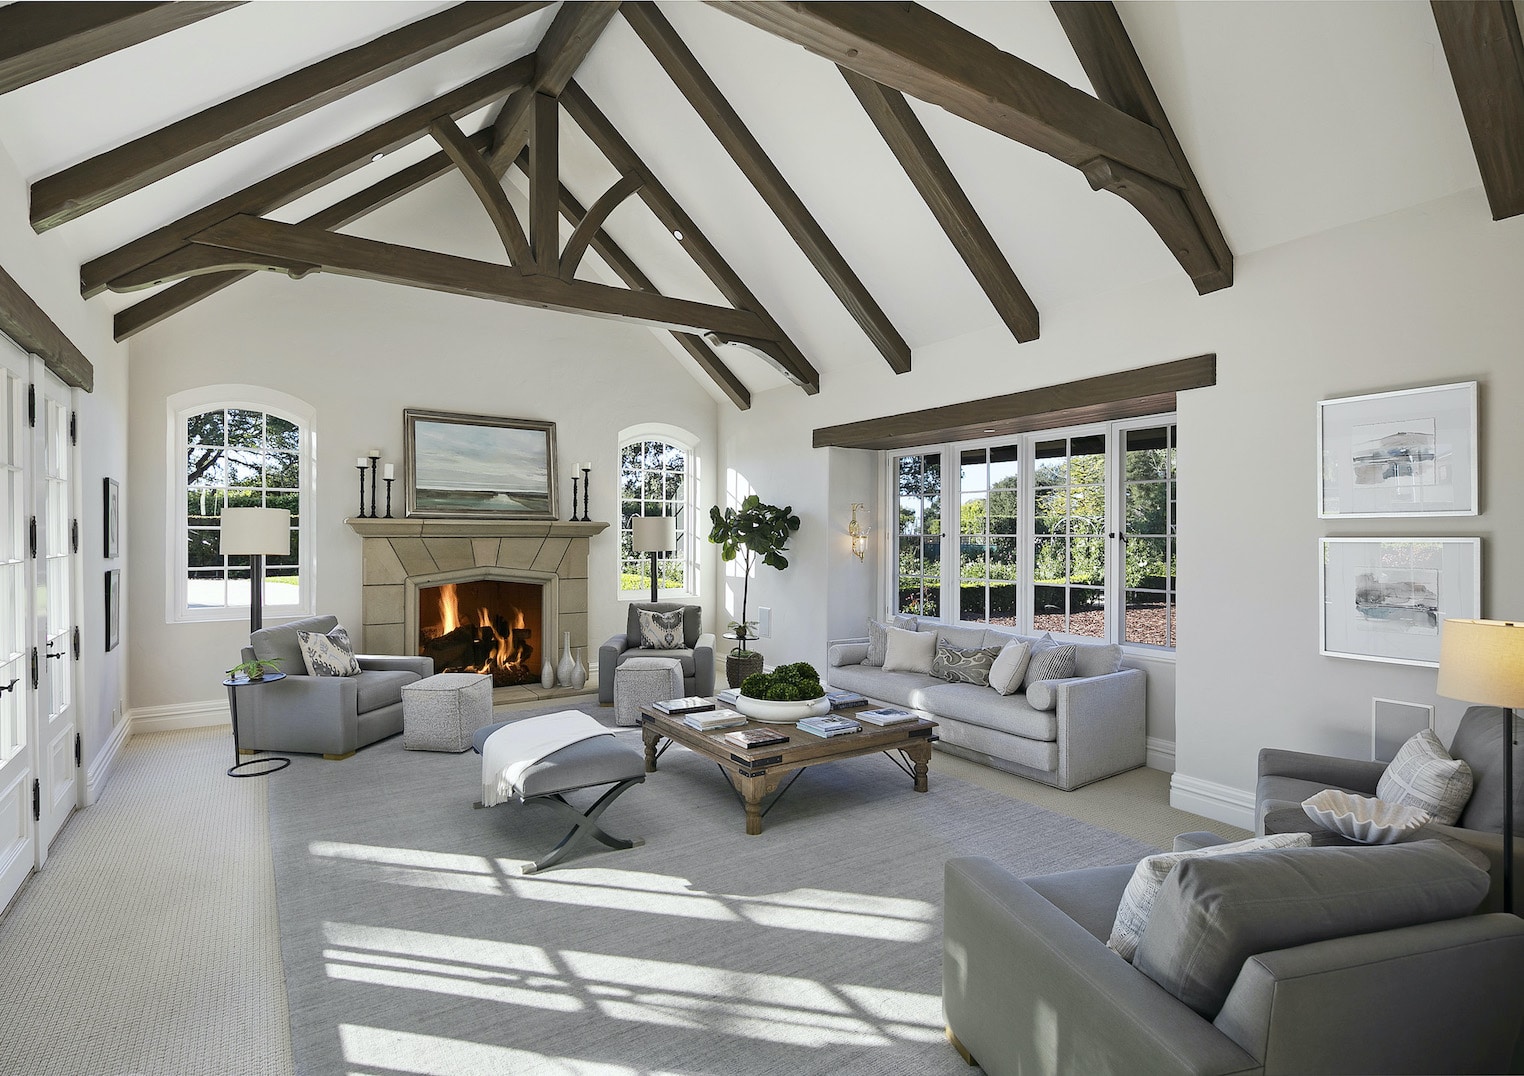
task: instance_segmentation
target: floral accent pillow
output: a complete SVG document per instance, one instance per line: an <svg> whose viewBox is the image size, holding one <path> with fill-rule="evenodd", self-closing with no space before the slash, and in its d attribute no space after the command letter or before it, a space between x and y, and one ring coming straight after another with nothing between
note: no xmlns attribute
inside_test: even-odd
<svg viewBox="0 0 1524 1076"><path fill-rule="evenodd" d="M669 612L659 612L641 609L637 610L641 633L641 647L645 649L665 650L685 649L683 629L684 612L680 609Z"/></svg>
<svg viewBox="0 0 1524 1076"><path fill-rule="evenodd" d="M358 676L361 671L346 629L339 625L326 635L315 632L297 631L298 641L308 676Z"/></svg>
<svg viewBox="0 0 1524 1076"><path fill-rule="evenodd" d="M933 676L955 683L959 682L985 686L989 685L991 668L1002 648L964 648L940 643L930 672Z"/></svg>

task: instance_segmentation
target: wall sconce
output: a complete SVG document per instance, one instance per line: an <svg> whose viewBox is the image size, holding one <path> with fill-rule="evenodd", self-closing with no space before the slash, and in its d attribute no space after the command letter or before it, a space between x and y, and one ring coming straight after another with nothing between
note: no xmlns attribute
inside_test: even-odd
<svg viewBox="0 0 1524 1076"><path fill-rule="evenodd" d="M855 512L860 508L865 508L865 503L855 502L851 505L852 513L847 529L851 542L851 551L859 560L863 560L865 555L865 545L869 530L858 522Z"/></svg>

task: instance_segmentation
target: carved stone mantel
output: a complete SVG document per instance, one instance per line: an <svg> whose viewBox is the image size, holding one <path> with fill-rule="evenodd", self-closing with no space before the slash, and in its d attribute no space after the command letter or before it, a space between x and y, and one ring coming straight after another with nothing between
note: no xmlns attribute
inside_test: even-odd
<svg viewBox="0 0 1524 1076"><path fill-rule="evenodd" d="M364 538L488 537L576 537L589 538L602 532L610 525L606 522L597 522L440 519L428 518L372 518L350 517L344 522Z"/></svg>

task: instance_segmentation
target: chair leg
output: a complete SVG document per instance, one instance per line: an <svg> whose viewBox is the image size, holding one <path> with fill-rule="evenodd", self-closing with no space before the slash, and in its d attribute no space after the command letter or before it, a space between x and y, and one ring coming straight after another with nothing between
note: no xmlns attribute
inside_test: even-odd
<svg viewBox="0 0 1524 1076"><path fill-rule="evenodd" d="M975 1059L957 1037L949 1025L945 1030L946 1036L948 1040L967 1065L972 1066L978 1065Z"/></svg>
<svg viewBox="0 0 1524 1076"><path fill-rule="evenodd" d="M597 819L618 796L632 786L644 782L644 775L615 784L608 790L584 813L572 806L558 793L525 799L524 803L539 803L551 808L559 815L572 823L572 827L555 847L546 855L523 869L522 873L526 875L537 873L553 866L590 839L596 840L613 849L627 849L644 844L641 838L626 839L615 837L603 830L597 823Z"/></svg>

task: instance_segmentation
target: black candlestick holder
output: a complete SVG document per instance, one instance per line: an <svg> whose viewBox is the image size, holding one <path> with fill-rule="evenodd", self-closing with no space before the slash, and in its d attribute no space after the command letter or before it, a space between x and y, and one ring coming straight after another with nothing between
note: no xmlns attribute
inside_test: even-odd
<svg viewBox="0 0 1524 1076"><path fill-rule="evenodd" d="M365 506L365 477L367 468L362 465L357 465L357 469L359 473L359 517L363 519L366 515Z"/></svg>
<svg viewBox="0 0 1524 1076"><path fill-rule="evenodd" d="M395 478L383 478L386 486L386 507L385 518L392 519L391 502L391 488Z"/></svg>
<svg viewBox="0 0 1524 1076"><path fill-rule="evenodd" d="M573 494L571 500L573 512L568 521L576 522L580 520L577 514L578 488L578 479L575 475L572 477L573 487Z"/></svg>
<svg viewBox="0 0 1524 1076"><path fill-rule="evenodd" d="M370 518L377 518L377 490L376 485L379 456L370 456L371 505Z"/></svg>
<svg viewBox="0 0 1524 1076"><path fill-rule="evenodd" d="M591 521L588 505L588 498L590 490L590 468L582 468L583 478L583 512L582 521Z"/></svg>

